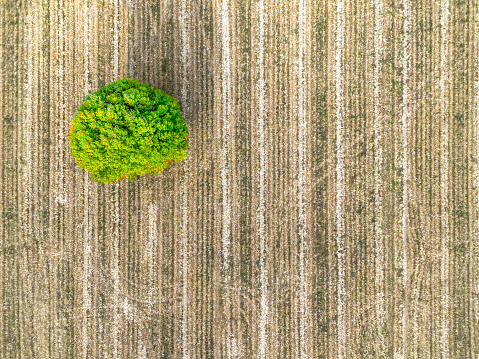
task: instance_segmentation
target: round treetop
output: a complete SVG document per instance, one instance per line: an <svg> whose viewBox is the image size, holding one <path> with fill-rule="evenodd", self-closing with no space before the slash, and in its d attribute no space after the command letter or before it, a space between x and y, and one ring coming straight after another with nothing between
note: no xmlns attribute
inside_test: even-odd
<svg viewBox="0 0 479 359"><path fill-rule="evenodd" d="M180 113L180 105L173 97L156 88L132 79L124 78L100 88L94 93L87 95L74 115L69 135L71 149L78 166L88 170L93 180L108 183L126 178L133 180L146 173L151 174L163 171L170 162L178 162L186 156L188 130Z"/></svg>

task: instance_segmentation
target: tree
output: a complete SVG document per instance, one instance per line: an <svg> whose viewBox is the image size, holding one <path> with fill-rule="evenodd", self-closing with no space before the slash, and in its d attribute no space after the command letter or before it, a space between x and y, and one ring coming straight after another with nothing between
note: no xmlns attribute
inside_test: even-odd
<svg viewBox="0 0 479 359"><path fill-rule="evenodd" d="M109 84L88 95L75 113L69 135L71 149L78 166L88 170L93 180L108 183L126 178L133 180L146 173L150 175L163 171L170 162L178 162L186 156L188 130L180 113L180 105L173 97L156 88L132 79L124 78Z"/></svg>

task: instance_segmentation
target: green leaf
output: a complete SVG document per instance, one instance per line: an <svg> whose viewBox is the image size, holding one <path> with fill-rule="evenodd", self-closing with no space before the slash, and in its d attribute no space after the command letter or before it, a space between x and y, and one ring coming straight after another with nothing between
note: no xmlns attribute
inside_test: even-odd
<svg viewBox="0 0 479 359"><path fill-rule="evenodd" d="M149 171L149 173L160 172L167 166L166 157L178 160L186 156L186 151L188 131L180 114L178 102L171 96L158 89L131 79L120 79L99 89L93 94L87 95L72 118L72 129L69 133L71 152L78 166L86 169L90 172L92 179L108 184L126 174L130 180Z"/></svg>

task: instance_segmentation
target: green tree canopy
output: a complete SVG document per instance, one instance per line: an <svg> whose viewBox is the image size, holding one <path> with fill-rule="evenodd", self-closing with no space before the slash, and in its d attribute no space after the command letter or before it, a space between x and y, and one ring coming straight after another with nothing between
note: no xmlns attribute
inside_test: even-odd
<svg viewBox="0 0 479 359"><path fill-rule="evenodd" d="M93 180L108 183L126 178L133 180L140 175L162 172L170 162L178 162L186 156L188 130L180 113L180 105L173 97L156 88L132 79L124 78L107 85L88 95L75 113L69 135L71 149L78 166L88 170Z"/></svg>

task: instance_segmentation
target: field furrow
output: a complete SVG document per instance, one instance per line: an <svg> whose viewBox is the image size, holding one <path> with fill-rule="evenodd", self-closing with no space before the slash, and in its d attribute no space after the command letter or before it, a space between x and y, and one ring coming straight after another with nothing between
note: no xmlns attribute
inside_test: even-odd
<svg viewBox="0 0 479 359"><path fill-rule="evenodd" d="M335 12L335 32L334 73L334 83L335 87L334 96L334 105L336 125L335 149L337 160L336 166L335 191L336 195L335 202L336 249L337 265L337 337L337 357L341 359L346 357L346 348L347 338L345 318L345 301L347 301L347 296L345 278L345 250L344 229L345 225L344 220L344 198L345 176L343 144L344 128L344 68L342 63L344 42L344 0L338 0Z"/></svg>
<svg viewBox="0 0 479 359"><path fill-rule="evenodd" d="M394 347L393 352L396 357L408 358L408 335L409 319L408 315L409 303L408 299L409 271L409 262L408 245L410 238L410 222L409 211L411 171L410 160L410 137L411 115L413 103L411 97L411 87L410 83L411 73L411 3L407 0L403 0L403 10L400 21L401 25L401 30L400 34L402 41L402 45L399 50L400 52L400 61L402 69L402 89L400 95L400 108L398 116L401 118L400 122L401 142L397 149L398 156L397 167L402 169L402 176L395 177L395 185L402 185L401 197L398 201L400 205L399 208L401 214L399 227L400 229L400 238L395 245L394 261L394 265L397 269L396 282L396 288L395 319L394 324L396 328L393 341Z"/></svg>
<svg viewBox="0 0 479 359"><path fill-rule="evenodd" d="M258 54L257 58L258 78L257 86L258 106L257 129L258 143L259 165L258 183L259 191L259 205L257 215L259 244L260 280L260 294L259 335L258 358L265 358L268 351L267 335L269 311L268 276L267 260L266 256L267 250L265 240L265 181L266 163L265 142L265 65L265 47L264 43L265 35L265 5L264 0L260 0L258 4Z"/></svg>
<svg viewBox="0 0 479 359"><path fill-rule="evenodd" d="M394 323L398 323L397 340L395 343L394 354L406 358L408 357L408 329L409 319L408 315L409 311L408 292L409 278L408 245L410 238L410 223L409 210L411 173L410 160L410 147L409 143L411 120L411 111L413 104L410 91L411 61L411 24L410 20L411 12L411 3L407 0L403 0L403 6L402 21L403 25L401 54L402 76L401 110L400 114L401 118L401 137L402 147L397 149L402 156L401 161L398 165L402 170L402 181L401 220L401 241L397 248L398 253L394 255L395 261L395 266L403 272L397 276L398 288L399 296L397 297L399 304L397 314L399 319Z"/></svg>
<svg viewBox="0 0 479 359"><path fill-rule="evenodd" d="M0 213L2 220L0 220L0 299L4 301L4 281L5 269L4 265L5 259L4 250L6 242L5 231L6 212L4 198L4 179L5 171L4 167L5 161L5 148L4 144L5 132L5 118L4 116L6 104L6 95L4 91L5 74L4 65L5 52L4 50L5 44L4 31L5 21L0 24L0 93L3 100L0 104L0 117L1 121L0 134L0 201ZM0 333L5 333L5 318L4 313L0 313ZM4 354L5 343L3 335L0 335L0 353ZM0 5L0 18L4 19L6 14L5 7Z"/></svg>
<svg viewBox="0 0 479 359"><path fill-rule="evenodd" d="M450 98L449 93L450 65L449 63L451 42L449 25L450 21L450 4L448 0L442 0L440 8L440 17L441 45L440 52L441 56L440 69L440 78L439 82L440 86L441 132L441 152L440 171L441 193L441 301L442 305L441 330L441 357L446 358L450 356L450 336L449 332L451 315L450 314L450 284L449 263L450 237L450 187L449 181L450 175L450 167L449 163L450 151L450 146L449 142L450 134Z"/></svg>
<svg viewBox="0 0 479 359"><path fill-rule="evenodd" d="M109 204L112 212L108 219L110 224L109 232L110 254L109 263L110 267L113 290L110 296L111 334L111 356L118 359L121 355L120 342L119 344L120 334L120 285L121 287L120 279L119 248L120 223L119 196L119 184L114 184L110 191L106 192L109 197Z"/></svg>
<svg viewBox="0 0 479 359"><path fill-rule="evenodd" d="M311 180L312 190L312 212L311 247L311 282L312 288L311 309L312 322L311 331L312 343L312 357L327 357L327 324L328 320L327 309L327 300L328 286L327 273L328 269L327 262L327 209L319 204L327 201L326 179L323 175L325 166L321 166L329 157L327 153L327 105L326 100L327 90L327 72L325 67L328 51L327 46L327 8L326 1L322 1L311 4L311 22L312 26L311 39L311 133L312 138L311 145L311 166L313 175Z"/></svg>
<svg viewBox="0 0 479 359"><path fill-rule="evenodd" d="M121 317L122 308L126 317L128 310L127 306L128 301L120 297L120 290L124 288L124 280L122 284L120 277L120 271L123 266L120 262L120 256L121 252L120 245L123 241L126 231L121 230L121 224L127 220L120 218L120 200L122 193L123 186L119 183L115 183L105 191L108 198L108 207L109 211L107 223L109 224L108 234L109 252L109 268L111 275L112 287L112 291L109 297L109 309L111 317L109 334L111 343L108 349L108 354L115 359L123 357L121 344L125 338L122 335L121 331L128 333L122 324L127 322L122 322ZM117 79L120 74L120 44L121 22L118 0L110 0L107 14L112 14L111 27L108 32L111 32L111 50L105 47L104 58L106 63L105 67L109 69L108 73L105 80L109 82ZM125 272L121 277L128 278ZM119 238L121 234L123 238Z"/></svg>
<svg viewBox="0 0 479 359"><path fill-rule="evenodd" d="M298 29L299 33L298 54L298 143L298 219L299 253L299 266L300 286L299 290L300 334L300 358L311 358L311 345L312 341L311 332L311 295L312 291L310 275L311 271L310 266L310 236L311 232L310 221L310 180L309 146L310 140L309 131L310 127L310 77L309 73L310 65L310 58L309 47L311 30L310 21L310 3L306 0L300 0L298 8Z"/></svg>
<svg viewBox="0 0 479 359"><path fill-rule="evenodd" d="M180 238L182 269L182 318L181 323L182 350L182 358L188 359L195 355L192 351L192 347L190 343L190 328L192 323L189 322L188 311L190 296L188 289L189 263L189 245L190 233L189 226L194 218L188 219L188 204L190 197L189 190L191 181L190 172L189 168L190 164L188 156L183 162L184 168L184 175L182 179L180 194L181 202L180 208L181 216L181 233ZM188 3L181 0L179 16L179 25L181 37L181 49L180 58L182 78L181 79L181 92L180 99L182 106L182 113L184 113L186 118L185 123L189 125L189 117L191 113L188 104L191 97L194 97L190 94L189 87L190 79L189 75L190 57L190 36L189 32L191 27L190 17ZM188 145L192 146L191 140ZM190 315L191 319L194 316Z"/></svg>
<svg viewBox="0 0 479 359"><path fill-rule="evenodd" d="M23 106L24 110L20 136L21 150L19 154L18 176L20 185L18 189L18 203L21 229L18 240L21 258L19 266L19 286L21 291L19 307L20 313L19 331L20 347L20 355L25 357L33 355L32 351L34 331L31 325L33 314L31 310L34 301L32 290L34 283L34 264L31 260L36 257L35 252L35 235L34 209L36 204L33 192L33 185L34 162L37 153L35 131L39 121L37 103L37 94L35 89L38 85L38 74L33 70L37 66L39 41L34 38L42 24L38 16L38 4L32 4L30 8L25 8L25 34L26 40L22 54L22 61L25 67L25 77L20 80L23 82L22 91Z"/></svg>
<svg viewBox="0 0 479 359"><path fill-rule="evenodd" d="M469 39L469 43L470 55L472 52L472 61L469 62L472 73L468 72L468 75L472 77L470 82L471 94L471 101L469 108L472 114L470 121L468 123L472 131L470 138L469 136L471 152L470 170L468 172L471 176L468 181L471 186L473 198L469 198L468 215L471 220L468 235L470 239L468 281L468 286L469 290L468 295L469 317L471 327L470 331L471 349L471 353L479 352L479 298L477 297L479 293L479 268L478 264L479 252L479 243L476 239L479 234L479 229L478 227L479 219L477 210L479 201L479 166L476 165L479 158L479 50L479 3L472 7L472 21L471 25L472 33Z"/></svg>
<svg viewBox="0 0 479 359"><path fill-rule="evenodd" d="M376 344L376 355L380 357L385 357L385 323L386 325L384 275L385 269L384 262L383 213L383 164L384 160L383 155L383 103L380 96L384 96L383 87L379 81L382 76L382 67L384 47L383 42L383 5L382 0L376 0L374 4L374 73L373 78L374 98L373 111L374 145L374 202L375 206L374 217L375 251L375 285L376 299L375 303L377 339Z"/></svg>
<svg viewBox="0 0 479 359"><path fill-rule="evenodd" d="M229 2L226 0L222 0L220 9L221 51L221 110L220 108L222 126L221 135L221 155L220 159L221 167L221 184L222 194L221 198L222 204L221 216L222 220L221 233L221 245L222 263L221 288L224 317L224 328L222 345L225 358L231 358L235 356L236 340L233 333L231 317L232 312L231 299L231 251L231 207L230 198L231 186L229 157L231 153L232 133L231 125L232 121L231 114L232 107L231 98L231 93L232 89L231 85L230 32L230 13Z"/></svg>

